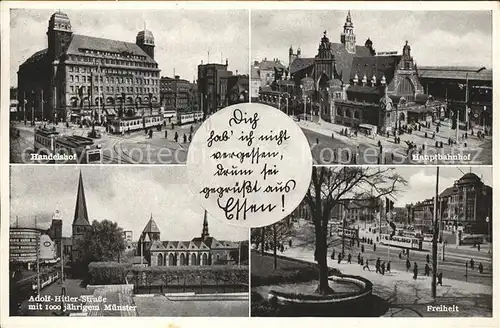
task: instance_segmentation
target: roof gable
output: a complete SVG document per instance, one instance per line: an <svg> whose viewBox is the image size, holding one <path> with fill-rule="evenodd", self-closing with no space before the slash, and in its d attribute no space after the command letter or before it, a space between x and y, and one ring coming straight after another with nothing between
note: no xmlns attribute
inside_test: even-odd
<svg viewBox="0 0 500 328"><path fill-rule="evenodd" d="M374 74L376 78L378 84L384 75L386 79L386 84L389 85L393 79L399 63L401 57L399 54L394 56L379 56L361 57L357 57L353 58L352 66L350 74L350 80L354 79L356 73L360 82L365 75L366 75L368 83L372 78Z"/></svg>

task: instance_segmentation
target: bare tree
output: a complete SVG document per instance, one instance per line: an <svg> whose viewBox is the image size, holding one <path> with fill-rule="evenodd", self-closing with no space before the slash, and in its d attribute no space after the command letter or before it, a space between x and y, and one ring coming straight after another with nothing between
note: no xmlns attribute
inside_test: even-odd
<svg viewBox="0 0 500 328"><path fill-rule="evenodd" d="M349 197L354 198L364 198L368 196L375 198L379 198L397 192L400 185L405 185L406 181L401 176L396 173L394 168L352 167L313 167L311 184L307 193L305 199L310 209L315 232L315 261L317 262L319 271L319 283L316 292L320 294L329 294L333 292L328 283L327 250L327 244L328 222L330 215L332 209L345 198Z"/></svg>

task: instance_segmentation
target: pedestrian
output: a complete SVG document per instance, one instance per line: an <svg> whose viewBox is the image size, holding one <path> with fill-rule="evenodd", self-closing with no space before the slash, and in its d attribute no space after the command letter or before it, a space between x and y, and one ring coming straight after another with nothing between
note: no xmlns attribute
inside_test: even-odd
<svg viewBox="0 0 500 328"><path fill-rule="evenodd" d="M331 259L334 260L335 260L335 249L332 250Z"/></svg>
<svg viewBox="0 0 500 328"><path fill-rule="evenodd" d="M364 253L365 249L364 250L364 245L361 245L361 252Z"/></svg>
<svg viewBox="0 0 500 328"><path fill-rule="evenodd" d="M291 249L292 245L292 239L290 239L289 242L289 246Z"/></svg>
<svg viewBox="0 0 500 328"><path fill-rule="evenodd" d="M360 264L361 257L360 253L358 253L357 260L358 260L358 264Z"/></svg>
<svg viewBox="0 0 500 328"><path fill-rule="evenodd" d="M403 258L402 257L401 253L400 251L398 255L399 259Z"/></svg>
<svg viewBox="0 0 500 328"><path fill-rule="evenodd" d="M360 246L360 242L358 238L357 240L357 246L359 249Z"/></svg>
<svg viewBox="0 0 500 328"><path fill-rule="evenodd" d="M375 253L376 249L376 244L373 244L373 250Z"/></svg>
<svg viewBox="0 0 500 328"><path fill-rule="evenodd" d="M186 143L187 142L187 138L185 132L183 135L183 143Z"/></svg>
<svg viewBox="0 0 500 328"><path fill-rule="evenodd" d="M480 244L478 244L478 251L480 251Z"/></svg>
<svg viewBox="0 0 500 328"><path fill-rule="evenodd" d="M172 121L171 126L172 131L174 128L174 123Z"/></svg>
<svg viewBox="0 0 500 328"><path fill-rule="evenodd" d="M376 273L379 273L380 271L380 258L377 258L375 267L376 269Z"/></svg>
<svg viewBox="0 0 500 328"><path fill-rule="evenodd" d="M480 263L478 267L480 274L484 273L483 272L483 268L484 270L482 263Z"/></svg>
<svg viewBox="0 0 500 328"><path fill-rule="evenodd" d="M418 272L418 266L416 262L414 262L413 275L413 279L416 280L417 280Z"/></svg>
<svg viewBox="0 0 500 328"><path fill-rule="evenodd" d="M411 264L408 258L407 258L406 262L406 266L407 272L408 272L411 266Z"/></svg>
<svg viewBox="0 0 500 328"><path fill-rule="evenodd" d="M380 272L383 276L385 273L385 263L384 261L381 265L381 269Z"/></svg>
<svg viewBox="0 0 500 328"><path fill-rule="evenodd" d="M190 132L188 139L189 142L193 141L192 140L192 135Z"/></svg>
<svg viewBox="0 0 500 328"><path fill-rule="evenodd" d="M430 257L428 253L426 256L426 262L429 263L430 263Z"/></svg>
<svg viewBox="0 0 500 328"><path fill-rule="evenodd" d="M474 268L474 261L471 257L470 264L470 266L473 271Z"/></svg>
<svg viewBox="0 0 500 328"><path fill-rule="evenodd" d="M167 136L168 134L166 129L164 135L165 135L165 139L167 139Z"/></svg>
<svg viewBox="0 0 500 328"><path fill-rule="evenodd" d="M389 260L386 267L386 271L389 272L390 272L391 268L391 263Z"/></svg>
<svg viewBox="0 0 500 328"><path fill-rule="evenodd" d="M363 271L366 269L368 269L368 271L371 271L369 267L369 259L367 259L364 264L363 267Z"/></svg>
<svg viewBox="0 0 500 328"><path fill-rule="evenodd" d="M332 140L334 139L334 135L333 132L331 136Z"/></svg>
<svg viewBox="0 0 500 328"><path fill-rule="evenodd" d="M424 272L425 272L425 276L429 276L430 272L430 268L427 262L425 265Z"/></svg>
<svg viewBox="0 0 500 328"><path fill-rule="evenodd" d="M364 260L362 256L360 258L360 265L363 266L364 264Z"/></svg>
<svg viewBox="0 0 500 328"><path fill-rule="evenodd" d="M316 138L316 144L319 144L319 138Z"/></svg>
<svg viewBox="0 0 500 328"><path fill-rule="evenodd" d="M179 142L178 141L179 136L177 131L176 130L174 137L175 142Z"/></svg>
<svg viewBox="0 0 500 328"><path fill-rule="evenodd" d="M152 139L153 131L151 128L149 131L149 138Z"/></svg>
<svg viewBox="0 0 500 328"><path fill-rule="evenodd" d="M190 133L193 133L193 125L191 125L190 128Z"/></svg>
<svg viewBox="0 0 500 328"><path fill-rule="evenodd" d="M342 255L340 252L338 255L338 264L340 264L342 260Z"/></svg>
<svg viewBox="0 0 500 328"><path fill-rule="evenodd" d="M442 277L443 275L441 271L437 276L437 284L435 285L439 285L442 286Z"/></svg>
<svg viewBox="0 0 500 328"><path fill-rule="evenodd" d="M347 259L347 261L350 265L351 263L351 254L349 253Z"/></svg>

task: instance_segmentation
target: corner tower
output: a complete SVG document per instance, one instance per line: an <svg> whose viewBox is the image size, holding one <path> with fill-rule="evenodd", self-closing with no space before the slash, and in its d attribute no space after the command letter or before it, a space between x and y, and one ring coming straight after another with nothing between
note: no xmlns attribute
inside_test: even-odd
<svg viewBox="0 0 500 328"><path fill-rule="evenodd" d="M154 59L154 49L155 45L154 41L154 37L151 31L144 29L144 30L139 32L136 37L136 44L153 59Z"/></svg>
<svg viewBox="0 0 500 328"><path fill-rule="evenodd" d="M345 49L350 53L355 53L356 51L356 36L354 33L354 27L351 18L350 10L348 12L344 26L344 29L341 35L341 43L344 44Z"/></svg>
<svg viewBox="0 0 500 328"><path fill-rule="evenodd" d="M47 33L48 41L48 54L51 61L57 60L60 56L66 49L71 42L73 33L71 27L71 23L69 17L64 13L59 11L51 15L49 21Z"/></svg>

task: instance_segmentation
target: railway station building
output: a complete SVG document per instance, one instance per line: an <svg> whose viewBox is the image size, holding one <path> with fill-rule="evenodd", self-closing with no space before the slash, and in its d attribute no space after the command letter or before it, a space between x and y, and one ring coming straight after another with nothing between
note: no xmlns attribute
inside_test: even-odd
<svg viewBox="0 0 500 328"><path fill-rule="evenodd" d="M49 18L47 33L47 47L33 54L18 69L18 97L19 103L28 120L37 119L64 121L74 120L84 122L88 120L99 123L105 122L108 117L131 116L142 113L148 109L158 111L160 107L160 70L154 58L155 39L151 31L143 30L138 32L135 43L87 36L74 33L69 17L59 10Z"/></svg>

